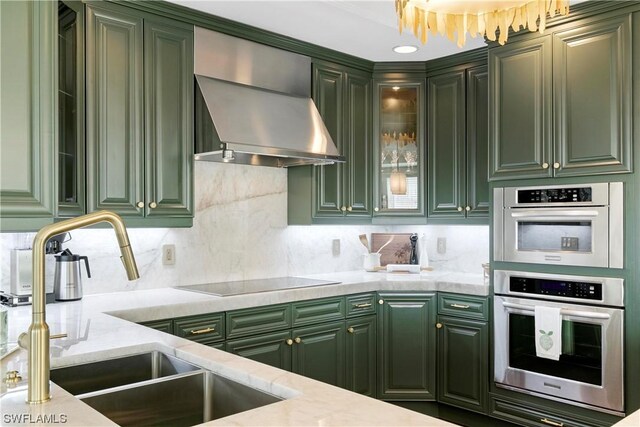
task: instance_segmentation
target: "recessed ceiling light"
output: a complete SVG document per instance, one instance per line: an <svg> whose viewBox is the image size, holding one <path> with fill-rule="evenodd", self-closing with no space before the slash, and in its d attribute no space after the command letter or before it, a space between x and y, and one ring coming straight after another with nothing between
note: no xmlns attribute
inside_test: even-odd
<svg viewBox="0 0 640 427"><path fill-rule="evenodd" d="M397 91L401 88L398 86L394 86L391 88L395 91Z"/></svg>
<svg viewBox="0 0 640 427"><path fill-rule="evenodd" d="M404 45L400 46L397 46L393 48L393 52L404 54L417 52L418 48L417 46L409 45Z"/></svg>

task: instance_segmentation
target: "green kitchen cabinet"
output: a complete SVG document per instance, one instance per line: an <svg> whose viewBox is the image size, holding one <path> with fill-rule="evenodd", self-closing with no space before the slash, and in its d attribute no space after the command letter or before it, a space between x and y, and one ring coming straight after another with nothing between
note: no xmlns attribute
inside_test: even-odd
<svg viewBox="0 0 640 427"><path fill-rule="evenodd" d="M556 32L553 36L554 138L554 157L553 164L555 176L570 176L625 172L632 171L632 126L631 13L588 24L579 24L574 28Z"/></svg>
<svg viewBox="0 0 640 427"><path fill-rule="evenodd" d="M591 18L560 27L546 35L533 38L515 36L506 46L489 48L490 98L490 180L519 178L560 177L632 172L632 126L631 13L596 20Z"/></svg>
<svg viewBox="0 0 640 427"><path fill-rule="evenodd" d="M57 139L56 135L58 111L56 87L57 70L56 63L57 41L57 2L0 2L0 178L0 231L33 230L52 222L54 217L56 183L55 170Z"/></svg>
<svg viewBox="0 0 640 427"><path fill-rule="evenodd" d="M402 223L402 218L411 223L425 223L424 185L425 181L425 122L424 117L425 83L423 78L392 78L378 77L374 81L373 109L374 113L373 154L373 197L374 223L384 223L392 219L392 223Z"/></svg>
<svg viewBox="0 0 640 427"><path fill-rule="evenodd" d="M345 157L346 162L331 165L300 167L288 169L289 224L329 223L336 224L369 221L371 217L371 177L370 162L371 148L370 144L371 134L371 75L357 70L317 61L313 65L313 99L328 130L340 154Z"/></svg>
<svg viewBox="0 0 640 427"><path fill-rule="evenodd" d="M375 315L350 318L346 322L346 381L345 388L358 393L375 398L376 394L377 346L377 319Z"/></svg>
<svg viewBox="0 0 640 427"><path fill-rule="evenodd" d="M488 218L489 208L489 196L487 176L488 154L488 81L487 68L484 64L473 67L462 65L436 75L431 76L427 79L428 101L427 119L429 160L428 169L429 182L428 195L428 218L433 219L441 219Z"/></svg>
<svg viewBox="0 0 640 427"><path fill-rule="evenodd" d="M166 320L161 320L144 322L140 323L141 325L163 332L171 334L174 332L173 320L169 319L164 319Z"/></svg>
<svg viewBox="0 0 640 427"><path fill-rule="evenodd" d="M244 357L272 366L289 371L292 369L292 348L293 342L290 329L283 331L236 339L226 341L224 349L228 352Z"/></svg>
<svg viewBox="0 0 640 427"><path fill-rule="evenodd" d="M378 377L377 397L384 400L436 400L436 298L434 293L378 293L379 302L378 321Z"/></svg>
<svg viewBox="0 0 640 427"><path fill-rule="evenodd" d="M294 342L292 356L292 371L307 377L340 387L345 387L345 323L343 320L319 325L293 329L292 333Z"/></svg>
<svg viewBox="0 0 640 427"><path fill-rule="evenodd" d="M437 398L439 402L478 412L484 413L487 407L489 374L488 373L488 327L485 321L470 320L446 316L439 316L437 325L438 333L438 383Z"/></svg>
<svg viewBox="0 0 640 427"><path fill-rule="evenodd" d="M89 4L87 8L86 62L87 84L86 98L88 107L86 112L87 154L87 196L89 212L102 209L112 210L127 218L165 217L190 219L193 215L192 187L193 127L192 121L193 87L193 31L191 27L144 15L118 5L108 4Z"/></svg>
<svg viewBox="0 0 640 427"><path fill-rule="evenodd" d="M549 36L521 41L511 40L506 45L489 50L489 133L490 155L489 161L490 179L533 178L549 177L553 174L549 164L552 153L552 130L551 126L552 96L551 64L552 58L552 41Z"/></svg>
<svg viewBox="0 0 640 427"><path fill-rule="evenodd" d="M207 345L219 342L224 341L225 337L225 318L224 313L215 313L211 314L197 315L178 318L173 320L173 334L179 337Z"/></svg>
<svg viewBox="0 0 640 427"><path fill-rule="evenodd" d="M58 9L58 127L57 174L58 183L56 205L56 217L78 216L86 213L85 188L85 137L84 128L85 58L84 40L85 32L85 11L84 4L79 1L60 1Z"/></svg>

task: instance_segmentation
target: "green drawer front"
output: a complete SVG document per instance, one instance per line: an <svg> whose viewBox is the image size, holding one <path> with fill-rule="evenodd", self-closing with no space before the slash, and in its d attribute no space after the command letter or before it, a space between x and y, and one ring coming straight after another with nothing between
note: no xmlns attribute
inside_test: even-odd
<svg viewBox="0 0 640 427"><path fill-rule="evenodd" d="M447 315L482 320L488 320L488 299L485 297L476 297L454 294L438 293L438 314L443 315Z"/></svg>
<svg viewBox="0 0 640 427"><path fill-rule="evenodd" d="M492 398L491 411L492 416L523 426L534 427L565 426L563 427L594 427L598 426L611 425L610 423L605 424L595 419L587 419L571 415L559 415L554 412L541 408L536 407L525 403L521 405L517 403L506 401L500 399Z"/></svg>
<svg viewBox="0 0 640 427"><path fill-rule="evenodd" d="M289 328L291 327L291 307L288 303L284 305L270 306L259 308L254 308L229 312L226 316L227 339L242 337Z"/></svg>
<svg viewBox="0 0 640 427"><path fill-rule="evenodd" d="M174 335L188 339L199 343L208 344L215 342L224 340L225 322L224 313L217 313L198 316L193 316L181 318L174 320Z"/></svg>
<svg viewBox="0 0 640 427"><path fill-rule="evenodd" d="M219 343L212 344L209 346L219 350L225 351L225 343L223 342L217 342Z"/></svg>
<svg viewBox="0 0 640 427"><path fill-rule="evenodd" d="M375 298L375 294L370 293L368 294L363 294L348 296L346 298L346 313L347 317L351 317L363 315L370 315L376 313Z"/></svg>
<svg viewBox="0 0 640 427"><path fill-rule="evenodd" d="M172 324L172 320L170 319L164 319L166 320L161 320L145 322L141 322L140 324L147 327L158 330L159 331L168 333L172 333L173 329Z"/></svg>
<svg viewBox="0 0 640 427"><path fill-rule="evenodd" d="M294 302L292 312L293 322L293 326L297 326L313 324L326 321L344 319L346 312L345 297L338 297L295 303Z"/></svg>

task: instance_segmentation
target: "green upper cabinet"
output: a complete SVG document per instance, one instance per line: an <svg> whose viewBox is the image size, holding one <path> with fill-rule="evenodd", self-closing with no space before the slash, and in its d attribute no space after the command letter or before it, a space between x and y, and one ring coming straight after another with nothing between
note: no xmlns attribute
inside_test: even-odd
<svg viewBox="0 0 640 427"><path fill-rule="evenodd" d="M434 293L379 293L378 332L378 398L388 400L435 400L436 386L436 299Z"/></svg>
<svg viewBox="0 0 640 427"><path fill-rule="evenodd" d="M555 33L533 38L513 38L506 46L490 48L489 59L490 89L490 177L494 180L500 179L590 175L632 172L632 137L631 14L599 19L586 19L558 28Z"/></svg>
<svg viewBox="0 0 640 427"><path fill-rule="evenodd" d="M146 163L145 212L146 217L167 216L193 217L192 170L194 149L193 136L193 28L189 26L185 27L178 27L158 18L144 20L145 140Z"/></svg>
<svg viewBox="0 0 640 427"><path fill-rule="evenodd" d="M490 179L499 179L547 177L553 173L550 167L551 147L551 105L552 101L551 72L551 40L548 36L536 39L520 41L511 40L506 45L489 50L489 107Z"/></svg>
<svg viewBox="0 0 640 427"><path fill-rule="evenodd" d="M346 159L345 163L323 166L296 167L288 169L289 224L316 224L365 223L370 221L372 211L371 206L370 136L371 130L371 77L368 73L323 62L313 62L313 99L327 128L338 150Z"/></svg>
<svg viewBox="0 0 640 427"><path fill-rule="evenodd" d="M374 174L373 201L374 219L383 219L375 222L384 222L384 217L406 217L413 223L425 223L424 196L425 142L424 117L425 82L423 78L400 79L394 78L376 78L374 82L373 108L374 112L373 156Z"/></svg>
<svg viewBox="0 0 640 427"><path fill-rule="evenodd" d="M193 32L190 26L169 25L159 18L151 18L114 4L96 6L87 4L87 115L87 175L88 211L110 209L126 217L192 217L192 181L193 143L192 130L193 78Z"/></svg>
<svg viewBox="0 0 640 427"><path fill-rule="evenodd" d="M631 14L602 21L555 33L553 37L553 62L555 130L554 168L556 176L588 175L631 171L632 123Z"/></svg>
<svg viewBox="0 0 640 427"><path fill-rule="evenodd" d="M57 169L58 184L56 217L61 217L82 215L86 212L85 191L85 163L84 102L85 80L84 41L85 31L84 4L78 1L60 1L58 5L58 135Z"/></svg>
<svg viewBox="0 0 640 427"><path fill-rule="evenodd" d="M57 2L0 2L0 151L0 231L36 229L53 221L56 184L54 176L57 141L57 127L56 56L58 39L56 34Z"/></svg>
<svg viewBox="0 0 640 427"><path fill-rule="evenodd" d="M429 161L428 166L428 219L457 219L462 220L466 218L488 218L489 195L487 170L488 160L488 82L486 65L474 67L459 66L428 78L427 83L428 99L427 120Z"/></svg>

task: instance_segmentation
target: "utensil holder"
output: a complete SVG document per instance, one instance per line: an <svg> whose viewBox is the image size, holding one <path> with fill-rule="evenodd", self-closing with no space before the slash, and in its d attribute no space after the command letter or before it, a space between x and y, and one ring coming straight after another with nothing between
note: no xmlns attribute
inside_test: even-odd
<svg viewBox="0 0 640 427"><path fill-rule="evenodd" d="M363 266L365 271L374 272L380 265L381 254L379 253L369 253L363 255Z"/></svg>

